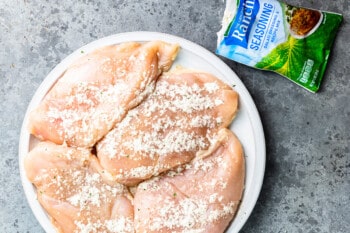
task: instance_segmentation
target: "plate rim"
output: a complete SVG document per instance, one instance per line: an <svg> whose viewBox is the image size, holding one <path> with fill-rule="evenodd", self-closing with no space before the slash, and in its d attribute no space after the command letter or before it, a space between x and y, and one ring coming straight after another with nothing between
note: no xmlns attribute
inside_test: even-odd
<svg viewBox="0 0 350 233"><path fill-rule="evenodd" d="M214 63L216 68L226 76L233 76L235 80L235 85L239 88L240 101L244 101L248 107L247 110L255 141L255 157L259 155L259 167L255 164L253 172L254 184L249 193L246 193L246 187L244 190L242 200L239 208L234 219L227 228L226 233L232 233L239 232L247 221L253 210L259 197L263 183L265 173L266 159L266 146L264 132L259 112L249 92L243 83L234 71L216 55L200 45L184 38L169 34L159 32L145 31L134 31L132 32L126 32L115 34L95 40L79 48L64 58L48 73L34 93L25 113L20 132L19 149L18 153L21 182L28 203L34 215L41 226L47 232L53 232L54 228L50 221L49 217L36 199L36 194L33 186L27 178L25 174L24 165L24 158L29 151L30 135L27 129L29 112L40 102L52 86L68 67L72 62L99 47L109 45L130 41L134 41L138 42L154 40L162 40L171 43L178 43L180 47L185 49L209 62ZM243 213L239 212L243 203L245 204ZM243 202L249 197L250 203Z"/></svg>

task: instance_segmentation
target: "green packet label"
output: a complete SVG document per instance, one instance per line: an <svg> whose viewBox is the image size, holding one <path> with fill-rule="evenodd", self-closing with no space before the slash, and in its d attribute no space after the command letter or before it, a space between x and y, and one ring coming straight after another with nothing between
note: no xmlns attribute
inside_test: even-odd
<svg viewBox="0 0 350 233"><path fill-rule="evenodd" d="M225 14L223 20L223 27L218 33L218 43L216 53L220 55L255 68L277 72L303 87L312 92L317 92L320 86L325 70L332 45L334 41L337 31L342 20L342 15L339 14L292 6L275 0L227 0Z"/></svg>

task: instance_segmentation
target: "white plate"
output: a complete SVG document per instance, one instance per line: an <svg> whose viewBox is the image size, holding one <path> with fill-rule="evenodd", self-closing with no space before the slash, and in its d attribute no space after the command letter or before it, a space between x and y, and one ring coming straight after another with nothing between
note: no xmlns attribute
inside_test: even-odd
<svg viewBox="0 0 350 233"><path fill-rule="evenodd" d="M26 177L23 161L35 141L34 137L30 135L27 129L28 121L28 113L39 104L45 95L71 63L83 55L100 47L130 41L136 41L140 42L154 40L161 40L173 43L177 43L182 46L174 65L180 65L184 67L206 71L213 74L227 83L231 85L235 85L234 89L239 93L240 99L240 107L239 112L236 117L230 128L238 137L243 145L246 159L246 175L244 195L238 212L228 229L226 233L235 233L240 230L253 210L261 189L265 168L265 142L263 130L260 118L255 105L250 95L244 85L234 72L223 62L216 56L202 47L190 41L174 36L166 34L151 32L129 32L115 35L100 39L80 48L65 59L52 70L39 87L32 99L28 107L23 123L21 131L19 147L19 157L20 171L22 183L27 199L34 214L46 232L55 232L55 231L45 211L40 205L36 198L36 192L34 187Z"/></svg>

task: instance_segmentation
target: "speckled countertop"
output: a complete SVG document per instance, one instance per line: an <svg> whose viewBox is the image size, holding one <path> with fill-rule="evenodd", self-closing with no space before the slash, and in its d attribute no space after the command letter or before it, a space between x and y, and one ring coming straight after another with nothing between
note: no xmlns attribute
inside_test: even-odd
<svg viewBox="0 0 350 233"><path fill-rule="evenodd" d="M253 97L262 119L266 138L267 154L266 172L261 194L254 210L241 232L247 233L268 232L334 233L339 232L350 232L350 45L350 2L346 0L323 1L301 0L288 0L291 4L342 13L344 18L335 42L321 90L316 94L310 93L277 74L257 70L223 59L240 77ZM201 45L211 51L215 50L216 36L224 10L224 2L209 0L200 1L190 0L182 1L162 0L136 1L110 0L106 1L82 0L75 1L3 0L0 4L0 75L2 84L0 86L0 116L2 158L0 162L0 232L9 233L19 232L38 233L43 231L28 205L21 185L18 164L18 145L21 124L28 104L35 91L51 69L69 54L83 45L96 39L120 32L144 30L169 33L188 39Z"/></svg>

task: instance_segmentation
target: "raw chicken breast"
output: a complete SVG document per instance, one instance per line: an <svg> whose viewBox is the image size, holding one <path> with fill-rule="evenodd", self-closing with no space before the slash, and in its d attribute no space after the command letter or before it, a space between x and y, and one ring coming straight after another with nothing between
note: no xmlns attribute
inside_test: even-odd
<svg viewBox="0 0 350 233"><path fill-rule="evenodd" d="M177 166L188 162L210 146L212 139L219 129L227 127L231 122L236 114L238 103L238 94L229 86L210 74L186 70L177 71L163 74L159 79L153 93L138 106L130 111L120 123L97 144L97 154L103 168L113 175L118 182L128 185L134 185L141 181Z"/></svg>
<svg viewBox="0 0 350 233"><path fill-rule="evenodd" d="M160 74L169 69L178 52L179 46L157 41L153 41L143 44L133 42L109 46L99 49L82 57L66 71L49 92L39 106L31 114L29 120L29 131L41 140L49 140L58 144L66 143L71 146L91 147L107 133L118 122L124 117L128 110L136 106L153 90L155 82Z"/></svg>
<svg viewBox="0 0 350 233"><path fill-rule="evenodd" d="M243 153L242 148L240 143L233 133L227 129L223 129L219 132L218 141L202 158L197 158L190 163L183 166L183 169L178 168L176 171L172 171L139 184L134 197L135 223L135 233L175 233L179 232L188 233L222 233L227 227L237 211L242 195L244 185L245 169Z"/></svg>
<svg viewBox="0 0 350 233"><path fill-rule="evenodd" d="M99 164L97 159L86 149L71 148L64 146L54 144L50 142L41 142L33 149L25 159L25 168L28 179L36 186L38 200L50 216L53 224L59 233L104 232L129 233L134 232L133 213L132 199L127 189L122 185L114 182L110 182L107 176L103 176L102 169Z"/></svg>

